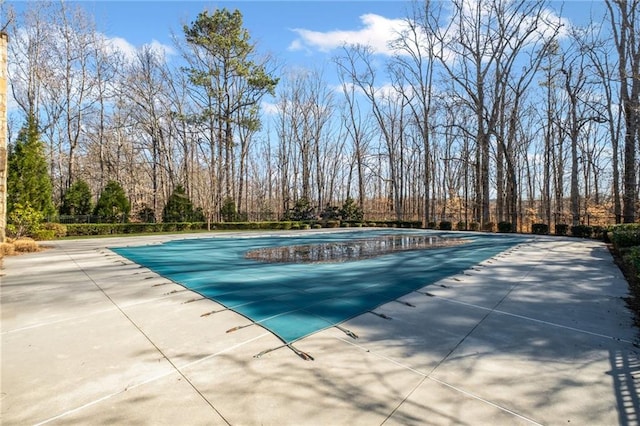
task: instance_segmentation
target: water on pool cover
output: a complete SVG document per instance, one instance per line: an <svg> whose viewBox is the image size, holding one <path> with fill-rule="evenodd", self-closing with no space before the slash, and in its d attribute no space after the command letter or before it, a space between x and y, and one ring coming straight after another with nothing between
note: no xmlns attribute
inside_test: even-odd
<svg viewBox="0 0 640 426"><path fill-rule="evenodd" d="M447 233L412 230L387 230L326 233L307 232L270 236L216 237L172 241L159 245L113 248L115 252L193 291L245 316L269 330L286 343L291 343L313 333L335 325L443 278L460 272L525 240L521 237L512 235Z"/></svg>

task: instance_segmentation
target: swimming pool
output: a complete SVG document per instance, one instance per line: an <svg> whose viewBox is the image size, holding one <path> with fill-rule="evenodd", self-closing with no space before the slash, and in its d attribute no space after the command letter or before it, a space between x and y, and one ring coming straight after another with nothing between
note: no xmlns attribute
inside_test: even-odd
<svg viewBox="0 0 640 426"><path fill-rule="evenodd" d="M336 325L431 283L460 272L525 240L523 236L471 233L452 233L417 230L390 229L386 230L369 230L327 233L308 231L275 235L218 236L207 238L177 240L158 245L112 248L113 251L171 280L244 316L275 334L287 345L316 332ZM318 262L275 262L252 258L248 253L268 249L289 247L338 247L338 249L314 250L323 253L327 250L342 253L363 245L357 242L388 238L406 236L423 240L427 237L462 240L462 243L384 251L380 254Z"/></svg>

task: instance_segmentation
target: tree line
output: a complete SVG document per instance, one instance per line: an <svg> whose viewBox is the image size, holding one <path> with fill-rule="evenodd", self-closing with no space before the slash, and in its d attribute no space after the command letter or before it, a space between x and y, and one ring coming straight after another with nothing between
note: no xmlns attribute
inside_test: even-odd
<svg viewBox="0 0 640 426"><path fill-rule="evenodd" d="M424 224L442 220L485 226L504 221L521 230L533 223L635 222L638 208L638 151L640 136L640 0L605 0L602 16L580 27L566 21L544 0L425 1L413 3L396 38L388 43L393 55L381 56L369 45L344 45L327 67L338 74L338 84L327 78L327 70L277 67L277 58L259 52L243 23L241 11L222 9L201 12L174 40L180 60L168 60L163 51L148 44L131 53L104 36L81 5L34 2L11 22L8 60L12 95L20 111L9 117L9 212L30 197L20 181L29 171L43 174L35 185L47 200L35 203L43 215L79 212L72 201L80 189L96 205L107 187L120 186L127 205L124 217L142 221L167 220L167 205L176 198L190 202L190 213L205 221L281 219L302 212L313 218L355 205L367 219L422 220ZM11 180L11 168L24 161L26 141L40 148L41 166L18 169L18 180ZM266 101L275 106L265 112Z"/></svg>

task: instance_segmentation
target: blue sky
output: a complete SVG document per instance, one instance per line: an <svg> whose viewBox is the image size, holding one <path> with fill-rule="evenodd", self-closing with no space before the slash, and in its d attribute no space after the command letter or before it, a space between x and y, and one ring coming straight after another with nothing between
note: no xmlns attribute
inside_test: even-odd
<svg viewBox="0 0 640 426"><path fill-rule="evenodd" d="M340 51L345 39L352 43L373 44L378 52L384 55L387 41L393 37L412 6L412 1L394 0L336 0L330 1L308 0L262 0L177 1L147 0L137 1L86 0L77 2L67 1L67 5L78 4L93 17L98 31L115 42L117 46L133 55L133 50L148 43L163 47L168 52L167 61L181 61L172 41L172 33L182 37L182 25L193 22L199 13L206 9L212 11L217 8L238 9L243 15L245 28L249 31L252 40L257 43L257 52L272 55L279 68L277 75L281 75L288 68L305 68L322 71L324 79L331 85L336 85L338 81L335 64L332 60ZM562 10L562 17L575 24L584 24L590 21L590 14L596 15L595 22L602 22L604 7L602 0L551 1L552 8L558 13ZM19 11L32 2L8 0Z"/></svg>
<svg viewBox="0 0 640 426"><path fill-rule="evenodd" d="M390 19L402 19L410 3L402 1L223 1L211 2L187 1L183 2L171 1L104 1L90 2L82 2L84 8L95 16L99 31L110 37L120 37L137 47L154 41L171 46L171 32L181 35L183 23L189 24L196 18L198 13L206 9L213 10L224 7L231 10L238 9L243 15L245 27L249 32L253 41L257 43L259 52L270 53L276 57L279 63L290 66L312 66L325 64L336 51L321 51L316 47L301 43L301 38L297 30L311 30L319 32L329 32L338 30L355 31L365 28L362 17L371 14Z"/></svg>
<svg viewBox="0 0 640 426"><path fill-rule="evenodd" d="M124 40L134 48L149 43L159 43L168 47L172 46L171 33L181 34L183 24L188 24L196 18L198 13L206 9L213 10L217 8L238 9L243 13L245 27L258 45L259 52L269 53L277 58L278 63L287 66L305 66L309 67L331 65L330 60L337 52L334 48L340 44L339 39L346 36L351 41L371 42L372 35L379 38L372 42L381 44L385 31L390 31L405 15L412 2L397 0L371 1L346 0L323 1L314 0L264 1L257 0L233 1L101 1L78 1L87 12L94 16L98 30L107 36ZM604 3L600 0L570 0L565 2L552 1L553 7L558 11L563 4L563 16L574 22L587 22L591 10L601 17ZM20 9L26 2L8 1Z"/></svg>

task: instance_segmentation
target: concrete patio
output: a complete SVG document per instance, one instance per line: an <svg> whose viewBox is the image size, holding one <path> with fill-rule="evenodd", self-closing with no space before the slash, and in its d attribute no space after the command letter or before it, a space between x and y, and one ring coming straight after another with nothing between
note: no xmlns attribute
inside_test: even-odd
<svg viewBox="0 0 640 426"><path fill-rule="evenodd" d="M39 253L5 258L0 287L1 315L1 420L3 425L48 424L416 425L479 424L638 424L640 420L640 345L632 314L626 307L627 284L602 242L565 238L536 237L466 271L399 298L374 310L390 320L368 312L341 325L360 337L355 340L336 327L300 340L293 346L315 358L307 362L286 347L255 357L260 352L280 346L282 341L255 324L227 334L227 329L251 323L245 318L228 310L206 315L222 307L107 250L109 246L158 243L172 239L206 236L188 235L72 240L47 243L52 248Z"/></svg>

